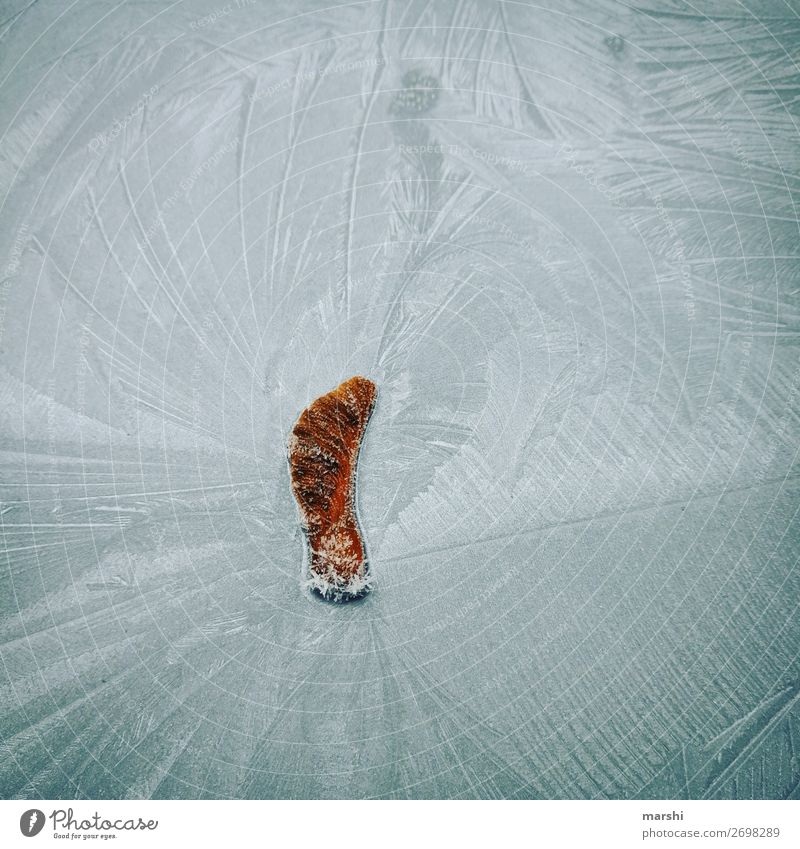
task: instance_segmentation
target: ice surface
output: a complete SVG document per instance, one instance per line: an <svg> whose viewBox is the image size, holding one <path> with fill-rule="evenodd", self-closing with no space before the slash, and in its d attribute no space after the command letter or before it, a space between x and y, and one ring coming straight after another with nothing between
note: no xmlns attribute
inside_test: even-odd
<svg viewBox="0 0 800 849"><path fill-rule="evenodd" d="M0 576L0 794L5 797L796 797L800 791L800 644L798 550L800 331L797 8L793 3L571 0L546 5L475 0L319 4L292 2L15 2L0 11L0 291L3 567ZM376 589L350 606L320 602L302 589L303 544L288 481L285 439L306 404L356 373L377 381L380 395L360 459L359 501Z"/></svg>

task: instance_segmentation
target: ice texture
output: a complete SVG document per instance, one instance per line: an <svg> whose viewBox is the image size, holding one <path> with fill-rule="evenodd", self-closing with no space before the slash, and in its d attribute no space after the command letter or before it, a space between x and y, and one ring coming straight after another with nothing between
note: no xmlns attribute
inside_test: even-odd
<svg viewBox="0 0 800 849"><path fill-rule="evenodd" d="M146 2L11 0L0 4L0 521L0 796L28 798L519 797L532 798L796 798L800 792L799 554L800 310L798 5L790 1L564 0L533 4L495 0L376 0L330 5L305 0ZM369 550L374 591L353 604L326 604L303 588L303 541L289 484L286 441L301 409L354 373L373 379L380 393L359 460L359 516Z"/></svg>

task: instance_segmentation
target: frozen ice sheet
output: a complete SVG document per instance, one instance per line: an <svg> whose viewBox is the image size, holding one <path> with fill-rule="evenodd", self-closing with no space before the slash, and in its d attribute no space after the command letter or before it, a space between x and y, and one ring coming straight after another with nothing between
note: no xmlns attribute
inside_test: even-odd
<svg viewBox="0 0 800 849"><path fill-rule="evenodd" d="M1 503L3 543L0 602L0 795L7 797L796 797L800 790L800 644L798 550L800 333L797 9L788 3L590 2L356 2L333 7L298 2L40 2L3 2L0 35ZM376 587L363 602L336 607L301 591L303 546L288 480L285 441L297 414L313 399L359 372L378 382L380 394L360 462L359 501Z"/></svg>

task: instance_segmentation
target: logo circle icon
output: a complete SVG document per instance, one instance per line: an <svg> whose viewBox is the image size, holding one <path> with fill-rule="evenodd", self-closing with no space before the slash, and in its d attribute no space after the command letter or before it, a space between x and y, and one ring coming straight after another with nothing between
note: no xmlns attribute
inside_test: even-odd
<svg viewBox="0 0 800 849"><path fill-rule="evenodd" d="M20 816L20 829L22 834L28 837L32 837L38 835L44 827L45 821L45 815L41 810L33 808L26 811Z"/></svg>

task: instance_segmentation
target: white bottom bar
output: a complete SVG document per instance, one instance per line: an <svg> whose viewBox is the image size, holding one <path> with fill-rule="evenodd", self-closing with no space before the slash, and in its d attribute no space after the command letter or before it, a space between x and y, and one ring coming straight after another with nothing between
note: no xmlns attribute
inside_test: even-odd
<svg viewBox="0 0 800 849"><path fill-rule="evenodd" d="M355 849L406 844L419 849L458 847L611 847L753 847L768 849L800 846L800 805L794 801L534 801L526 802L420 801L34 801L0 801L0 846L20 846L81 844L150 847L318 847L322 849ZM32 837L22 833L29 827L38 832Z"/></svg>

